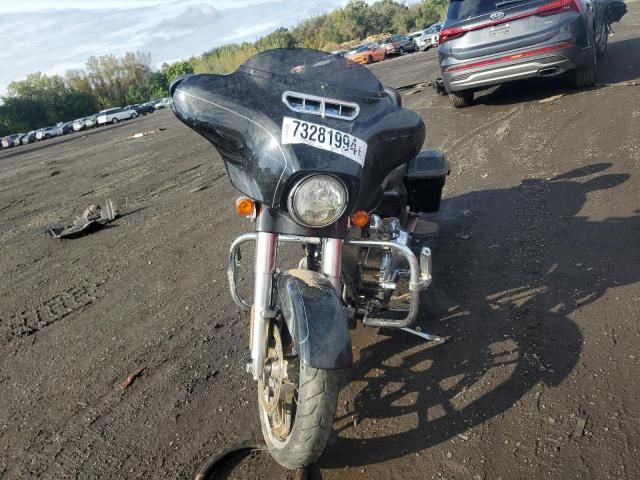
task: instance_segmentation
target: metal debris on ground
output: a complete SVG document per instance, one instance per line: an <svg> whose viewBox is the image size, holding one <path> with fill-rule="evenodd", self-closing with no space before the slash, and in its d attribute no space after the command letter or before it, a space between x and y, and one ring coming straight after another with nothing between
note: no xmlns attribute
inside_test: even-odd
<svg viewBox="0 0 640 480"><path fill-rule="evenodd" d="M149 130L151 131L147 131L136 133L126 138L130 140L132 139L136 139L141 138L145 136L154 134L157 132L154 130Z"/></svg>
<svg viewBox="0 0 640 480"><path fill-rule="evenodd" d="M140 368L136 370L133 374L129 375L121 384L120 387L122 390L126 389L144 372L145 368L146 367L140 367Z"/></svg>
<svg viewBox="0 0 640 480"><path fill-rule="evenodd" d="M549 97L548 97L539 101L539 103L551 103L565 96L565 94L559 94Z"/></svg>
<svg viewBox="0 0 640 480"><path fill-rule="evenodd" d="M574 433L574 438L580 437L584 435L584 432L586 425L588 417L586 416L578 419Z"/></svg>
<svg viewBox="0 0 640 480"><path fill-rule="evenodd" d="M46 231L51 237L59 239L70 238L76 238L97 230L105 226L116 218L118 214L111 199L108 199L103 208L97 205L91 205L86 208L82 216L76 218L71 225L50 228Z"/></svg>

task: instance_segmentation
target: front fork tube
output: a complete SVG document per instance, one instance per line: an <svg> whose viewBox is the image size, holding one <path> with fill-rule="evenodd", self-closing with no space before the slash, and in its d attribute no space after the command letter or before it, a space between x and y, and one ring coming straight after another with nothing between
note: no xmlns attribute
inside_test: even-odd
<svg viewBox="0 0 640 480"><path fill-rule="evenodd" d="M329 280L333 285L339 296L341 293L341 268L343 239L331 239L327 238L323 240L322 247L322 263L321 268L322 272Z"/></svg>
<svg viewBox="0 0 640 480"><path fill-rule="evenodd" d="M263 379L264 364L266 356L268 325L274 314L272 306L273 278L275 271L279 235L275 233L257 232L256 241L254 297L251 312L251 371L255 381ZM329 280L340 295L341 289L341 260L343 240L339 239L322 239L322 261L321 268L322 272ZM288 236L282 236L281 241L289 241Z"/></svg>
<svg viewBox="0 0 640 480"><path fill-rule="evenodd" d="M258 232L256 240L254 298L251 313L251 362L254 381L262 380L267 344L267 328L273 315L272 308L272 287L276 261L278 234L266 232Z"/></svg>

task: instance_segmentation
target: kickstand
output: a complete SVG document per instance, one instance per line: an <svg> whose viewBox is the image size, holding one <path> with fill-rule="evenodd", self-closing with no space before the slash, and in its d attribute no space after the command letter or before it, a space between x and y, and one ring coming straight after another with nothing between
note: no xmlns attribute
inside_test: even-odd
<svg viewBox="0 0 640 480"><path fill-rule="evenodd" d="M408 333L419 337L424 339L428 341L432 341L438 343L445 343L452 339L450 336L439 336L426 333L422 332L418 326L416 329L405 327L406 328L401 328L401 330Z"/></svg>

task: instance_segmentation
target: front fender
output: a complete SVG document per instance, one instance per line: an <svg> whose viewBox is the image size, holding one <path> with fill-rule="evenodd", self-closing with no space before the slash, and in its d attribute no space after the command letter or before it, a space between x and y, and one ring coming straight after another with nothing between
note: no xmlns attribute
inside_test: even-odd
<svg viewBox="0 0 640 480"><path fill-rule="evenodd" d="M308 270L295 269L278 274L276 278L274 302L283 315L301 361L310 367L326 369L337 369L350 367L353 361L350 335L348 329L345 310L339 297L333 286L323 274Z"/></svg>

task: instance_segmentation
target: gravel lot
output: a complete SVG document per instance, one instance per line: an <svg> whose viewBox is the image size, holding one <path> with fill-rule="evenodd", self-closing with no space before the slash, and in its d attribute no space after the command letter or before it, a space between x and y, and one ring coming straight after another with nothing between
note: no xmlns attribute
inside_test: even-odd
<svg viewBox="0 0 640 480"><path fill-rule="evenodd" d="M433 347L400 333L388 335L360 327L354 334L356 364L341 393L335 436L311 478L384 479L633 479L640 478L640 386L638 381L640 330L640 6L636 0L610 40L609 51L600 65L600 86L587 91L574 91L557 81L531 81L498 88L478 96L476 106L459 111L426 86L403 88L405 105L421 113L428 125L427 146L445 150L453 166L440 215L441 229L434 250L436 282L426 295L420 323L427 330L454 336L455 342ZM246 319L229 298L226 280L226 252L231 240L250 227L232 213L235 195L217 155L206 142L164 111L116 126L0 152L0 478L190 478L209 455L244 438L259 438L255 389L243 367L247 359ZM107 229L79 239L60 242L44 236L44 230L110 197L126 212ZM436 75L435 51L385 61L371 67L384 83L400 87L426 82ZM236 468L231 478L289 478L259 451ZM120 389L122 380L143 367L142 373L128 389ZM139 139L128 139L133 133L155 131Z"/></svg>

